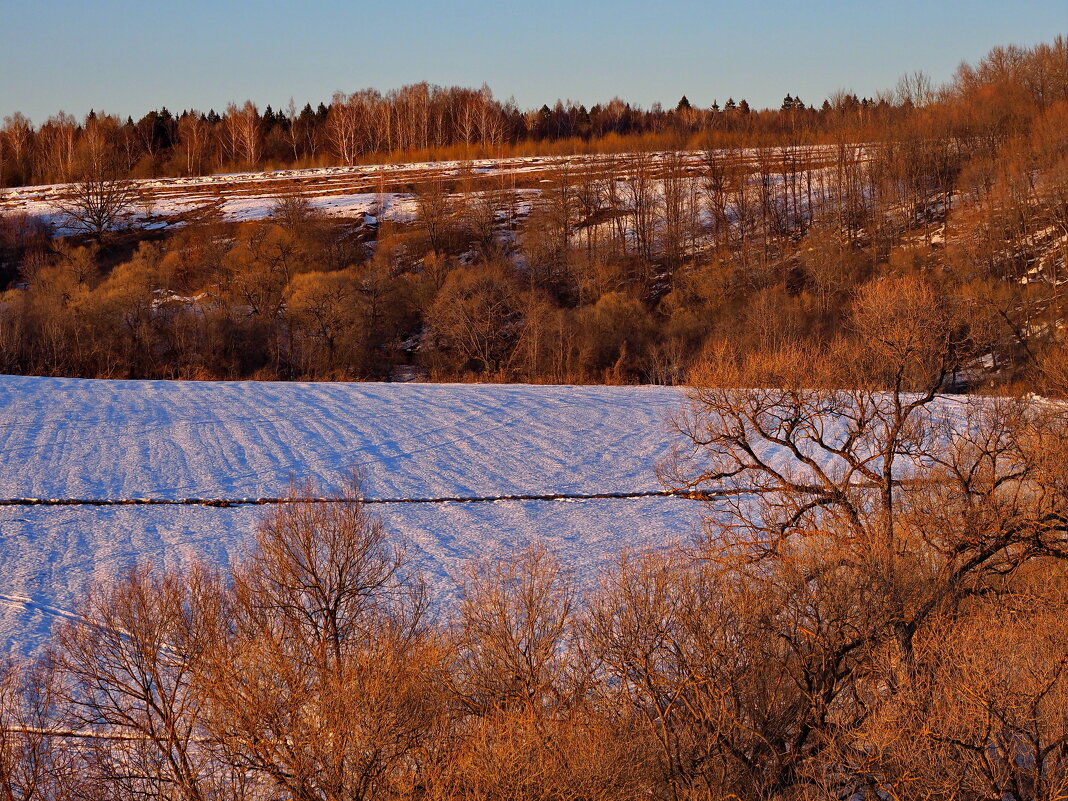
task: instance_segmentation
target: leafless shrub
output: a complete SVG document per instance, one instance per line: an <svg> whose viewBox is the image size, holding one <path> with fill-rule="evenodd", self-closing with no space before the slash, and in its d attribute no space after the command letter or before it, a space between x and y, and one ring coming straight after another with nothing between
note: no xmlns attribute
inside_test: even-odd
<svg viewBox="0 0 1068 801"><path fill-rule="evenodd" d="M360 799L377 797L410 781L416 755L434 726L439 710L440 667L444 654L425 620L425 604L419 580L409 572L402 552L390 544L380 523L357 501L335 504L294 504L281 507L260 525L256 551L236 573L229 619L205 665L203 680L209 707L208 730L237 768L261 776L294 799Z"/></svg>
<svg viewBox="0 0 1068 801"><path fill-rule="evenodd" d="M102 736L83 740L80 751L91 756L84 769L93 782L127 798L173 798L188 801L243 796L225 791L241 784L205 741L204 721L205 697L198 676L212 633L219 630L221 587L219 577L197 567L186 576L136 567L114 587L94 590L80 608L81 619L67 623L58 631L56 661L61 676L69 728Z"/></svg>

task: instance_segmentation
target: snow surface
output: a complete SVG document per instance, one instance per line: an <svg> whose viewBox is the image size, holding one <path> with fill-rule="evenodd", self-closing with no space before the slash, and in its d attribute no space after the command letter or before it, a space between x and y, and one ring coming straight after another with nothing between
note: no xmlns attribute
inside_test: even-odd
<svg viewBox="0 0 1068 801"><path fill-rule="evenodd" d="M553 180L537 177L565 168L572 171L608 169L617 181L632 173L632 161L640 154L624 153L603 155L536 156L462 161L414 162L235 173L175 178L140 179L129 182L142 201L116 227L134 225L155 230L182 226L184 215L213 208L232 223L264 219L272 215L279 197L297 191L327 216L353 219L374 216L389 222L408 223L416 219L417 204L413 194L395 189L399 186L474 177L535 181L547 185ZM24 213L51 225L58 236L78 232L61 208L74 190L75 184L53 184L0 189L0 212ZM764 152L763 158L774 164L786 153L796 160L826 165L835 153L831 146L796 146ZM693 175L702 168L703 151L687 151L681 154L686 168ZM831 175L831 168L824 166L810 170L818 200L827 200L820 174ZM753 169L760 158L757 150L723 152ZM656 170L677 153L641 154L644 166ZM541 189L512 188L525 203L515 210L521 215L529 212L529 202ZM774 187L782 184L781 172L767 176ZM624 203L627 191L620 191ZM707 210L702 217L709 222Z"/></svg>
<svg viewBox="0 0 1068 801"><path fill-rule="evenodd" d="M676 441L666 421L682 402L681 390L668 388L486 385L116 381L0 376L0 498L227 498L285 496L292 480L315 479L328 494L339 489L350 470L362 472L367 497L388 498L650 491L660 489L654 470ZM172 567L198 559L225 566L246 548L264 507L213 508L188 506L62 507L0 506L0 649L30 653L41 646L52 623L68 614L79 591L91 582L113 579L140 559ZM648 499L375 505L390 532L405 540L440 598L454 592L466 563L472 558L542 540L585 580L623 549L660 546L691 535L699 524L701 504L673 497Z"/></svg>
<svg viewBox="0 0 1068 801"><path fill-rule="evenodd" d="M183 224L177 216L214 207L230 222L243 222L270 217L280 196L294 191L308 198L315 207L330 217L357 218L372 214L385 221L404 223L415 219L416 200L407 192L381 191L381 182L404 183L447 180L469 175L486 176L518 176L565 164L602 164L621 158L600 156L555 156L432 162L414 162L222 174L177 178L138 179L129 183L144 200L147 209L144 213L132 212L120 225L137 224L143 227L162 228ZM74 183L17 187L0 191L0 212L24 213L52 225L60 236L77 232L60 208L76 187Z"/></svg>

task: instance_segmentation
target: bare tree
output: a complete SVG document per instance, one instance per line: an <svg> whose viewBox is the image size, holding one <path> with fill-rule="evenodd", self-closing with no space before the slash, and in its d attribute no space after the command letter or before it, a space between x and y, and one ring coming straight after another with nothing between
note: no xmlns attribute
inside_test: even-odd
<svg viewBox="0 0 1068 801"><path fill-rule="evenodd" d="M333 97L326 123L327 135L334 153L340 164L350 165L355 163L361 139L363 120L358 94L347 95L338 91Z"/></svg>
<svg viewBox="0 0 1068 801"><path fill-rule="evenodd" d="M30 179L30 157L34 134L33 127L29 119L19 112L4 117L3 125L0 129L0 180L7 181L13 178L20 183L28 183Z"/></svg>
<svg viewBox="0 0 1068 801"><path fill-rule="evenodd" d="M575 613L575 591L570 574L543 546L534 545L512 558L495 557L470 568L460 604L457 636L461 654L457 690L466 705L482 715L500 712L527 712L541 716L563 710L574 692L575 668L569 662L567 647Z"/></svg>
<svg viewBox="0 0 1068 801"><path fill-rule="evenodd" d="M56 209L64 219L65 223L77 233L87 234L99 241L109 232L125 224L138 201L140 195L131 181L99 173L86 177L72 188L67 196L56 202Z"/></svg>
<svg viewBox="0 0 1068 801"><path fill-rule="evenodd" d="M185 173L191 176L203 174L205 157L207 153L210 134L210 130L207 121L195 110L184 114L178 119L177 128L185 158Z"/></svg>
<svg viewBox="0 0 1068 801"><path fill-rule="evenodd" d="M500 369L512 353L523 326L519 291L509 268L500 263L455 269L446 277L441 290L427 314L427 320L440 352L454 352L460 357L458 367L463 370L470 364L491 373Z"/></svg>
<svg viewBox="0 0 1068 801"><path fill-rule="evenodd" d="M950 403L936 398L957 354L952 316L938 304L932 290L912 278L872 283L859 296L853 318L864 350L815 353L792 348L739 361L722 351L699 380L688 412L677 422L691 444L667 474L674 488L714 493L700 557L757 586L775 603L757 618L790 647L804 692L790 727L772 738L773 750L763 757L762 792L822 782L820 753L870 713L865 697L880 690L866 679L864 653L893 645L903 656L894 664L903 682L910 674L917 638L941 614L953 614L967 599L1040 556L1068 557L1063 530L1068 509L1061 458L1068 437L1063 416L1022 401L983 399ZM858 359L872 382L851 391L836 388L843 375L857 375Z"/></svg>
<svg viewBox="0 0 1068 801"><path fill-rule="evenodd" d="M263 777L288 796L303 801L359 801L407 782L415 757L435 723L441 651L426 626L423 593L401 550L392 544L380 524L358 500L330 504L298 503L282 506L259 527L255 555L236 573L231 619L203 674L210 708L209 729L235 766ZM310 485L297 490L310 495Z"/></svg>
<svg viewBox="0 0 1068 801"><path fill-rule="evenodd" d="M813 624L810 599L829 600L832 591L844 610L854 601L855 582L832 589L832 577L806 584L800 570L789 576L777 572L764 579L734 571L712 561L677 552L623 557L617 569L606 576L591 604L587 640L599 670L604 703L629 710L633 738L643 743L642 755L649 763L654 780L671 798L771 797L795 782L795 773L807 764L831 709L820 700L825 692L836 689L843 662L834 660L832 644L850 633L851 614ZM799 626L811 633L799 640Z"/></svg>
<svg viewBox="0 0 1068 801"><path fill-rule="evenodd" d="M452 728L455 740L430 773L432 794L439 798L524 799L581 798L593 801L641 797L640 762L630 741L617 735L609 720L587 703L590 672L576 644L576 592L569 572L543 546L535 544L512 556L499 555L473 566L465 583L453 635L458 651L452 672L454 694L464 714Z"/></svg>
<svg viewBox="0 0 1068 801"><path fill-rule="evenodd" d="M227 107L223 120L227 139L227 146L233 160L242 164L251 169L256 167L260 161L262 146L262 133L258 109L251 101L247 101L240 107L231 102Z"/></svg>
<svg viewBox="0 0 1068 801"><path fill-rule="evenodd" d="M445 252L457 202L441 179L430 178L418 186L415 195L419 226L425 230L431 250Z"/></svg>
<svg viewBox="0 0 1068 801"><path fill-rule="evenodd" d="M187 580L178 575L137 568L112 588L93 591L80 609L81 619L65 624L58 634L57 660L68 691L67 705L76 728L105 736L88 741L93 753L92 779L126 797L164 797L195 801L224 796L233 778L203 741L202 715L205 695L195 678L211 635L219 629L221 587L217 576L196 568Z"/></svg>
<svg viewBox="0 0 1068 801"><path fill-rule="evenodd" d="M84 775L91 764L84 753L70 747L70 741L59 736L70 726L62 702L61 685L54 662L48 656L36 661L9 661L0 672L0 797L14 801L56 801L76 797L90 800L104 797L104 791L92 787Z"/></svg>
<svg viewBox="0 0 1068 801"><path fill-rule="evenodd" d="M912 670L904 675L895 665L901 655L888 648L875 663L877 681L892 682L893 692L873 696L873 713L847 748L834 755L867 777L869 788L890 793L908 792L906 786L922 786L929 798L994 797L1048 801L1064 797L1068 784L1068 635L1065 625L1064 571L1046 561L972 602L957 615L940 616L920 635Z"/></svg>

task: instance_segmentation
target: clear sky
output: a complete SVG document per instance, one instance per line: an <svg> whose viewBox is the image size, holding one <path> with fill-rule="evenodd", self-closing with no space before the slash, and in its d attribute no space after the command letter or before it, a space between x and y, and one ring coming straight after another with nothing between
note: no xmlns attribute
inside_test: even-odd
<svg viewBox="0 0 1068 801"><path fill-rule="evenodd" d="M549 0L411 0L272 2L265 0L0 0L0 117L19 109L38 124L61 108L80 117L92 108L135 118L154 107L223 109L228 102L252 99L261 107L328 100L335 90L353 91L370 86L383 91L416 81L473 86L488 83L500 99L513 96L523 109L567 98L590 105L617 96L646 107L657 101L672 106L684 92L697 105L745 97L754 107L777 106L787 92L815 105L834 90L847 88L865 96L893 86L901 74L923 69L938 83L949 78L961 60L976 60L997 44L1030 44L1051 40L1068 26L1068 0L872 0L791 2L787 0L615 0L608 2Z"/></svg>

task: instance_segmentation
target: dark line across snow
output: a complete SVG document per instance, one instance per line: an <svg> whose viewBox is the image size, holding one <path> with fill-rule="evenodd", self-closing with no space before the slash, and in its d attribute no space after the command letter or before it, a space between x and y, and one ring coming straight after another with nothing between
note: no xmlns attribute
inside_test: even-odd
<svg viewBox="0 0 1068 801"><path fill-rule="evenodd" d="M366 504L429 504L452 503L488 503L506 501L570 501L657 498L677 498L686 500L705 501L736 494L749 494L743 491L723 492L661 490L630 492L523 494L491 496L456 496L413 498L294 497L226 498L187 498L175 499L142 497L118 498L0 498L0 506L197 506L225 508L260 505L276 505L301 503L322 504L350 503L356 501Z"/></svg>

